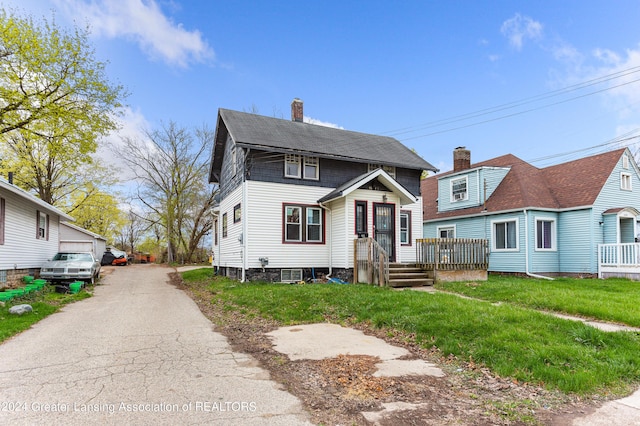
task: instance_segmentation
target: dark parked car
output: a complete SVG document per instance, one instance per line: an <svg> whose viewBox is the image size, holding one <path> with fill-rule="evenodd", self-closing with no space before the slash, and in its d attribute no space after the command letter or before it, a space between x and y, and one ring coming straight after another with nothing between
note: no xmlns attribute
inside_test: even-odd
<svg viewBox="0 0 640 426"><path fill-rule="evenodd" d="M107 248L107 251L104 252L101 262L101 265L115 265L126 266L128 262L128 258L126 253L122 251L115 249L111 248Z"/></svg>

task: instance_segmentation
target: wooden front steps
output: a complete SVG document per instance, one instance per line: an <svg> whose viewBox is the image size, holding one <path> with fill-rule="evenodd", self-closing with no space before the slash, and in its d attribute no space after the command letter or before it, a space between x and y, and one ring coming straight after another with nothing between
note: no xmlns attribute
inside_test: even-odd
<svg viewBox="0 0 640 426"><path fill-rule="evenodd" d="M432 286L434 281L433 278L433 274L418 267L414 264L390 263L389 266L389 287L411 287Z"/></svg>

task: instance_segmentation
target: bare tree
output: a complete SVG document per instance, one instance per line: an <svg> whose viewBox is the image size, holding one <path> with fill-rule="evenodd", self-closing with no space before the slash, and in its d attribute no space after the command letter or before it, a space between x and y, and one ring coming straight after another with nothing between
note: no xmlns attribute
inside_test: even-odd
<svg viewBox="0 0 640 426"><path fill-rule="evenodd" d="M140 140L125 138L125 160L141 184L137 197L149 211L149 220L163 226L167 243L167 261L175 262L180 254L184 261L190 261L199 243L209 231L211 227L211 221L208 213L212 207L216 189L207 184L209 154L213 143L213 132L205 127L192 132L171 122L160 130L146 132L146 139Z"/></svg>

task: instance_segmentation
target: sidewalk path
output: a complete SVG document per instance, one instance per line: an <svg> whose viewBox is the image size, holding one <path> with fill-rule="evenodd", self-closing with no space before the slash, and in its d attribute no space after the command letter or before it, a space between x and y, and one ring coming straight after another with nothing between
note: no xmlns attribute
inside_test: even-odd
<svg viewBox="0 0 640 426"><path fill-rule="evenodd" d="M281 389L249 355L233 352L223 335L213 331L213 327L188 296L168 283L168 274L175 269L154 265L131 265L114 269L95 290L94 297L67 306L0 346L0 419L0 423L16 425L51 424L78 425L95 424L164 425L187 424L244 425L311 425L298 399Z"/></svg>

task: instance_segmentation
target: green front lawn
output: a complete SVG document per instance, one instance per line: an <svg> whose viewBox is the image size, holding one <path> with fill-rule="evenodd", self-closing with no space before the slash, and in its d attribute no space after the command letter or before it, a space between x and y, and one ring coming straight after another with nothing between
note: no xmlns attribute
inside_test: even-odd
<svg viewBox="0 0 640 426"><path fill-rule="evenodd" d="M558 312L640 327L640 282L623 279L576 279L560 278L552 281L540 279L527 279L504 276L491 276L487 282L468 282L442 283L435 285L438 289L457 293L472 297L494 302L506 302L524 307Z"/></svg>
<svg viewBox="0 0 640 426"><path fill-rule="evenodd" d="M197 270L183 273L185 281L206 280L212 301L223 301L227 309L274 319L284 325L319 322L365 322L394 334L401 334L428 348L436 347L442 357L455 356L458 360L486 366L496 374L549 388L586 395L598 393L623 394L640 382L640 337L638 333L622 332L604 332L578 322L561 319L526 308L505 303L493 304L442 293L433 294L409 290L401 291L365 285L240 283ZM597 287L598 281L580 280L567 280L564 299L580 299L579 295L586 285ZM605 304L618 299L605 287L590 296ZM523 287L546 287L550 282L525 279L513 280ZM493 276L486 284L499 286L503 279L496 280Z"/></svg>
<svg viewBox="0 0 640 426"><path fill-rule="evenodd" d="M5 302L5 306L0 307L0 343L21 332L28 329L34 324L49 315L57 311L66 304L90 297L90 293L84 290L76 294L63 294L55 293L51 287L46 287L42 291L19 298L13 299L9 302ZM12 305L27 304L32 305L33 311L20 315L10 314L9 310Z"/></svg>

